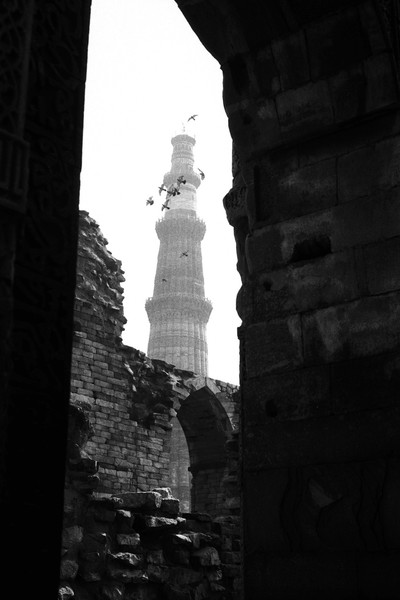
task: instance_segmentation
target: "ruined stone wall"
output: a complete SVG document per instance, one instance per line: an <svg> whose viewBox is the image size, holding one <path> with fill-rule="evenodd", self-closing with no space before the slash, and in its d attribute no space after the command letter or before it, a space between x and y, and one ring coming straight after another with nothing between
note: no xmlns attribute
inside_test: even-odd
<svg viewBox="0 0 400 600"><path fill-rule="evenodd" d="M125 492L118 494L99 494L95 492L101 479L96 461L87 453L87 443L93 431L88 414L82 408L71 405L65 491L64 522L59 594L59 600L131 599L154 600L185 598L206 598L218 600L238 600L240 596L240 529L238 516L221 516L213 519L209 516L201 513L181 515L179 501L172 497L168 488L159 488L146 492Z"/></svg>
<svg viewBox="0 0 400 600"><path fill-rule="evenodd" d="M206 400L216 401L233 429L238 426L238 404L237 387L177 369L161 361L148 359L143 353L122 344L121 335L125 321L123 313L123 273L120 262L112 256L99 226L85 211L81 211L78 253L77 282L74 318L74 336L71 381L71 403L89 412L94 434L87 440L87 450L98 463L101 480L99 491L114 493L152 489L156 487L171 487L169 476L171 421L179 412L182 405L192 393L200 393L205 385L208 392ZM221 445L217 447L218 458L217 472L202 493L196 493L191 508L216 515L226 512L223 478L227 462L227 452ZM193 447L203 443L205 417L218 420L218 413L204 413L201 395L198 400L186 413ZM203 470L211 467L202 463L202 449L191 457L196 461L196 475L199 479L198 490L204 480Z"/></svg>

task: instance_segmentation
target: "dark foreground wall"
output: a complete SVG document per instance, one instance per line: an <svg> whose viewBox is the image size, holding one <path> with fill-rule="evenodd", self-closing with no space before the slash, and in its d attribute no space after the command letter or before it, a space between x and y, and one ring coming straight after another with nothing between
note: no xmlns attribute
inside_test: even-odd
<svg viewBox="0 0 400 600"><path fill-rule="evenodd" d="M177 2L201 40L220 62L224 77L224 103L234 144L234 186L224 200L228 218L235 230L242 283L237 304L241 319L242 460L245 598L398 598L400 591L400 469L399 354L400 150L398 88L398 2L309 1L261 2Z"/></svg>
<svg viewBox="0 0 400 600"><path fill-rule="evenodd" d="M21 562L17 557L23 555L24 582L40 579L40 596L47 599L57 597L63 499L65 450L67 430L78 216L78 209L84 92L90 1L36 0L14 0L0 3L0 227L0 355L1 383L0 388L1 488L1 533L7 551L2 570L3 585L16 585L22 595Z"/></svg>

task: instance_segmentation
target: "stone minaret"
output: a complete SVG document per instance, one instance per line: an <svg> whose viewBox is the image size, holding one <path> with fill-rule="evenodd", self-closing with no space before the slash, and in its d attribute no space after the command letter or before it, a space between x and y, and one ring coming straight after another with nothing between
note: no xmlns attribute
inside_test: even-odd
<svg viewBox="0 0 400 600"><path fill-rule="evenodd" d="M177 182L178 177L182 176L186 182L179 187L180 194L172 197L163 218L156 223L156 230L160 243L153 295L145 304L150 323L150 333L147 353L149 357L163 360L181 369L192 371L199 375L208 376L208 365L206 327L212 308L210 301L205 298L201 248L201 244L206 228L204 222L198 218L196 212L197 202L196 191L201 182L201 177L193 168L194 161L193 150L195 138L184 132L173 137L171 141L173 149L170 171L164 175L165 188ZM170 464L171 486L174 495L180 499L182 510L190 510L190 483L188 450L185 437L177 419L173 419L173 427ZM161 192L164 200L166 192Z"/></svg>
<svg viewBox="0 0 400 600"><path fill-rule="evenodd" d="M212 308L210 301L205 298L201 248L201 242L205 233L205 223L196 216L196 191L201 182L201 177L193 168L193 149L196 139L186 133L181 133L172 138L173 151L170 171L163 176L165 188L175 183L181 175L187 182L179 187L180 194L171 198L169 209L165 209L165 216L155 225L160 244L153 296L145 304L150 323L150 333L147 353L150 358L161 359L178 367L206 376L208 371L206 327Z"/></svg>

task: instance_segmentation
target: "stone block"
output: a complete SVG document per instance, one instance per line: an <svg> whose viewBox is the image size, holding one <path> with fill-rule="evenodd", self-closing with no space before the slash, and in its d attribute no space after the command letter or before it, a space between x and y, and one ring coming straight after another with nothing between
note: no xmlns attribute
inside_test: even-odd
<svg viewBox="0 0 400 600"><path fill-rule="evenodd" d="M148 577L149 581L153 581L155 582L162 583L168 580L169 576L169 568L165 566L162 566L154 564L149 564L146 569L146 574Z"/></svg>
<svg viewBox="0 0 400 600"><path fill-rule="evenodd" d="M398 95L396 79L391 55L385 52L381 54L368 57L364 62L364 68L367 85L365 107L366 112L370 112L381 109L385 107L393 105L398 102Z"/></svg>
<svg viewBox="0 0 400 600"><path fill-rule="evenodd" d="M365 112L366 77L361 65L353 65L346 69L341 71L329 79L329 86L331 93L334 114L336 123L340 123L357 117Z"/></svg>
<svg viewBox="0 0 400 600"><path fill-rule="evenodd" d="M330 374L332 401L334 411L339 414L359 410L366 410L396 403L400 384L400 356L398 352L378 356L366 357L357 360L341 361L330 366Z"/></svg>
<svg viewBox="0 0 400 600"><path fill-rule="evenodd" d="M243 461L245 470L294 466L318 463L325 463L360 461L372 458L376 456L395 455L400 451L400 442L398 434L400 423L400 408L392 406L372 410L352 412L345 415L336 415L307 419L269 423L258 425L254 424L250 432L244 431L243 440Z"/></svg>
<svg viewBox="0 0 400 600"><path fill-rule="evenodd" d="M287 534L282 525L281 513L285 492L288 485L288 476L287 469L274 469L274 470L246 473L243 482L244 487L243 491L245 500L244 509L245 518L243 523L244 555L246 555L247 547L246 541L251 540L252 547L262 547L264 552L285 553L290 550L290 544Z"/></svg>
<svg viewBox="0 0 400 600"><path fill-rule="evenodd" d="M125 583L148 582L148 577L144 570L121 566L117 564L107 564L107 575L113 579L119 582Z"/></svg>
<svg viewBox="0 0 400 600"><path fill-rule="evenodd" d="M307 82L310 78L307 52L303 30L282 39L274 40L272 46L273 55L280 75L280 79L282 90L286 90L291 88L295 88Z"/></svg>
<svg viewBox="0 0 400 600"><path fill-rule="evenodd" d="M263 374L279 370L287 370L303 363L303 358L300 320L300 316L291 316L284 319L276 319L267 323L262 323L248 326L245 331L244 349L246 377L256 377Z"/></svg>
<svg viewBox="0 0 400 600"><path fill-rule="evenodd" d="M276 106L283 139L289 141L305 134L308 136L315 132L330 126L334 120L334 115L328 85L326 81L319 81L306 84L294 90L290 90L279 93L276 97Z"/></svg>
<svg viewBox="0 0 400 600"><path fill-rule="evenodd" d="M257 598L260 588L264 590L266 597L291 599L300 598L332 600L357 598L358 590L357 572L355 559L352 555L322 554L311 555L293 553L287 556L269 556L266 560L260 553L254 553L251 560L245 560L245 566L244 591L245 597Z"/></svg>
<svg viewBox="0 0 400 600"><path fill-rule="evenodd" d="M117 510L117 513L115 521L117 531L120 533L131 533L133 525L135 518L129 510L125 510L121 509L122 510Z"/></svg>
<svg viewBox="0 0 400 600"><path fill-rule="evenodd" d="M146 557L147 563L157 565L164 565L165 561L164 554L162 549L157 549L159 550L149 550L146 555Z"/></svg>
<svg viewBox="0 0 400 600"><path fill-rule="evenodd" d="M218 551L214 547L210 546L206 546L194 551L191 556L191 560L194 566L208 567L211 566L220 566L221 562Z"/></svg>
<svg viewBox="0 0 400 600"><path fill-rule="evenodd" d="M350 8L328 16L320 20L315 21L306 27L306 38L310 61L311 78L315 80L331 75L346 68L348 64L360 62L371 53L363 33L357 9Z"/></svg>
<svg viewBox="0 0 400 600"><path fill-rule="evenodd" d="M66 585L63 585L59 587L58 594L58 600L69 600L73 598L75 594L72 588Z"/></svg>
<svg viewBox="0 0 400 600"><path fill-rule="evenodd" d="M114 582L112 583L102 583L101 588L101 597L105 600L123 600L125 588L124 584Z"/></svg>
<svg viewBox="0 0 400 600"><path fill-rule="evenodd" d="M302 316L302 326L305 362L309 364L318 364L378 354L391 351L397 347L400 333L400 293L392 293L381 296L367 297L340 305L318 310Z"/></svg>
<svg viewBox="0 0 400 600"><path fill-rule="evenodd" d="M272 271L259 277L261 290L263 297L259 298L259 294L253 294L253 310L256 310L259 317L266 319L287 313L302 312L354 299L359 295L356 271L352 251L325 255L324 257L293 265L291 268Z"/></svg>
<svg viewBox="0 0 400 600"><path fill-rule="evenodd" d="M338 194L339 202L346 202L362 196L369 196L380 190L389 189L400 184L400 137L396 136L377 143L373 146L367 146L338 158Z"/></svg>
<svg viewBox="0 0 400 600"><path fill-rule="evenodd" d="M225 107L229 121L229 128L232 136L235 140L236 147L243 153L252 153L255 151L271 149L280 144L281 140L281 131L279 125L275 103L272 99L260 99L258 102L250 104L247 100L232 106Z"/></svg>
<svg viewBox="0 0 400 600"><path fill-rule="evenodd" d="M143 558L142 554L138 554L127 552L118 552L116 553L110 553L108 556L109 561L113 563L117 563L121 565L125 565L129 567L137 567L143 563Z"/></svg>
<svg viewBox="0 0 400 600"><path fill-rule="evenodd" d="M172 495L171 488L167 487L159 487L154 489L150 491L152 491L160 494L163 499L170 498L172 498ZM156 445L161 447L161 445L158 444ZM150 446L152 447L151 443Z"/></svg>
<svg viewBox="0 0 400 600"><path fill-rule="evenodd" d="M122 548L127 551L137 549L141 546L141 539L139 534L135 533L119 533L116 537L118 546Z"/></svg>
<svg viewBox="0 0 400 600"><path fill-rule="evenodd" d="M77 562L73 560L62 558L60 565L60 580L64 581L74 580L78 572L79 566Z"/></svg>
<svg viewBox="0 0 400 600"><path fill-rule="evenodd" d="M400 231L400 201L399 186L392 189L377 193L373 196L360 198L351 202L337 206L332 212L331 229L331 235L332 250L334 251L353 246L361 246L399 235Z"/></svg>
<svg viewBox="0 0 400 600"><path fill-rule="evenodd" d="M179 566L181 567L171 567L169 580L170 584L174 586L176 585L181 588L187 585L191 585L197 583L203 579L203 574L200 570L196 571L190 568Z"/></svg>
<svg viewBox="0 0 400 600"><path fill-rule="evenodd" d="M147 510L154 510L160 508L162 500L161 494L156 492L128 492L118 495L122 502L121 508L129 509L134 510L142 509ZM147 459L140 459L142 465L142 461Z"/></svg>
<svg viewBox="0 0 400 600"><path fill-rule="evenodd" d="M254 65L254 73L257 83L257 93L265 97L269 97L273 96L280 91L280 84L279 73L276 66L276 63L272 54L270 46L266 46L256 54L256 59Z"/></svg>
<svg viewBox="0 0 400 600"><path fill-rule="evenodd" d="M242 385L243 401L246 405L246 417L243 427L250 432L253 424L264 424L269 422L304 419L331 414L333 410L330 397L330 375L329 366L323 366L286 371L278 374L273 374L257 379L245 380Z"/></svg>
<svg viewBox="0 0 400 600"><path fill-rule="evenodd" d="M140 524L146 528L168 528L176 526L178 524L178 520L172 518L160 517L149 515L137 516L137 524Z"/></svg>
<svg viewBox="0 0 400 600"><path fill-rule="evenodd" d="M298 262L301 252L304 260L309 260L326 254L335 250L333 243L333 229L335 224L339 229L340 225L334 222L338 219L336 212L337 207L306 215L277 224L257 229L252 234L247 236L245 244L245 253L250 275L263 271L271 271L285 265L294 259Z"/></svg>
<svg viewBox="0 0 400 600"><path fill-rule="evenodd" d="M103 532L94 532L92 533L85 533L85 534L82 540L81 551L82 555L89 553L97 552L98 554L104 553L107 547L107 534Z"/></svg>
<svg viewBox="0 0 400 600"><path fill-rule="evenodd" d="M263 195L257 200L257 215L259 220L270 223L282 221L287 219L322 210L336 204L337 198L337 191L336 160L332 159L319 162L300 168L293 166L289 169L284 165L276 165L266 164L260 171L260 187L263 191Z"/></svg>
<svg viewBox="0 0 400 600"><path fill-rule="evenodd" d="M69 527L64 527L62 533L62 549L69 549L80 544L83 538L83 530L81 526L74 525Z"/></svg>
<svg viewBox="0 0 400 600"><path fill-rule="evenodd" d="M400 272L399 268L400 260L400 238L399 236L380 243L368 246L363 249L364 267L369 291L374 294L395 290L400 288Z"/></svg>

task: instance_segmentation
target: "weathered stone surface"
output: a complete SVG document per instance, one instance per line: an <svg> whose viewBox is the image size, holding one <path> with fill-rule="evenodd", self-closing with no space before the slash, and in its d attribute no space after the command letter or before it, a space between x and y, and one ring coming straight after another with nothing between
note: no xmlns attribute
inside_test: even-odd
<svg viewBox="0 0 400 600"><path fill-rule="evenodd" d="M77 574L79 567L77 561L63 558L61 561L60 572L60 580L64 580L68 581L70 580L74 580Z"/></svg>
<svg viewBox="0 0 400 600"><path fill-rule="evenodd" d="M122 501L123 508L128 509L148 509L152 510L160 508L162 500L161 494L154 492L127 492L119 495L119 497Z"/></svg>
<svg viewBox="0 0 400 600"><path fill-rule="evenodd" d="M146 555L146 559L149 564L161 565L165 564L165 560L162 548L158 550L152 550L148 551Z"/></svg>
<svg viewBox="0 0 400 600"><path fill-rule="evenodd" d="M124 584L113 582L115 583L103 583L101 587L101 595L104 600L122 600L124 596L125 588Z"/></svg>
<svg viewBox="0 0 400 600"><path fill-rule="evenodd" d="M107 567L107 572L108 576L116 580L125 583L141 582L149 580L147 576L143 570L126 567L122 567L118 565L114 564L109 564Z"/></svg>
<svg viewBox="0 0 400 600"><path fill-rule="evenodd" d="M210 546L206 546L195 551L192 555L192 560L194 564L198 564L202 566L217 566L221 564L221 560L220 560L218 552L215 548Z"/></svg>
<svg viewBox="0 0 400 600"><path fill-rule="evenodd" d="M164 513L175 516L179 514L180 510L180 502L178 499L172 498L163 498L161 504L161 511Z"/></svg>
<svg viewBox="0 0 400 600"><path fill-rule="evenodd" d="M336 123L352 119L363 113L365 109L365 105L363 101L364 91L367 83L363 68L359 63L348 67L329 79L329 85L332 97L333 107Z"/></svg>
<svg viewBox="0 0 400 600"><path fill-rule="evenodd" d="M257 469L296 466L318 462L345 462L349 460L358 461L368 459L374 456L384 456L389 452L397 453L400 449L400 444L397 432L400 422L400 410L392 404L392 407L384 407L379 409L353 412L347 414L275 423L270 422L265 425L253 424L252 428L244 432L244 440L245 448L243 458L246 469ZM354 440L357 432L357 445Z"/></svg>
<svg viewBox="0 0 400 600"><path fill-rule="evenodd" d="M176 526L179 522L178 519L169 518L149 515L143 515L140 519L140 521L138 516L138 523L143 523L145 527L152 528L167 528Z"/></svg>
<svg viewBox="0 0 400 600"><path fill-rule="evenodd" d="M83 537L81 546L80 550L81 554L92 553L96 553L103 552L107 547L108 543L108 539L107 534L103 532L93 533L88 533L86 531Z"/></svg>
<svg viewBox="0 0 400 600"><path fill-rule="evenodd" d="M117 535L117 542L120 547L127 550L139 548L141 543L140 535L136 533L131 534L121 533Z"/></svg>
<svg viewBox="0 0 400 600"><path fill-rule="evenodd" d="M130 566L136 566L140 565L143 561L143 556L140 554L136 554L128 552L120 552L116 553L110 553L108 558L112 561L115 561L122 564Z"/></svg>
<svg viewBox="0 0 400 600"><path fill-rule="evenodd" d="M68 549L79 544L82 540L83 534L82 527L75 525L75 526L64 528L62 534L62 549Z"/></svg>
<svg viewBox="0 0 400 600"><path fill-rule="evenodd" d="M285 319L276 319L267 323L263 323L249 326L245 332L245 348L246 372L248 377L256 377L269 372L287 370L303 363L301 332L300 320L298 316L291 316Z"/></svg>
<svg viewBox="0 0 400 600"><path fill-rule="evenodd" d="M172 586L176 585L182 588L187 585L196 583L202 580L203 574L199 571L195 571L191 569L184 567L172 567L170 570L170 574L169 581Z"/></svg>
<svg viewBox="0 0 400 600"><path fill-rule="evenodd" d="M338 164L338 193L340 202L347 202L355 198L362 196L369 196L378 190L390 188L400 184L400 171L398 167L400 152L400 146L399 137L394 137L388 140L385 140L373 146L369 146L348 154L339 159Z"/></svg>
<svg viewBox="0 0 400 600"><path fill-rule="evenodd" d="M120 533L131 533L134 522L134 515L130 511L121 509L117 510L116 517L115 522L116 520L116 525Z"/></svg>
<svg viewBox="0 0 400 600"><path fill-rule="evenodd" d="M322 19L308 25L306 30L307 46L309 51L311 76L314 80L328 76L345 68L348 64L359 62L369 55L369 46L366 42L357 8L350 8L339 13L326 16Z"/></svg>
<svg viewBox="0 0 400 600"><path fill-rule="evenodd" d="M330 372L327 366L291 370L276 374L265 376L261 382L257 379L244 382L243 387L243 401L250 404L247 414L246 427L251 428L253 423L260 424L270 422L303 419L318 416L327 416L333 412L333 407L330 397Z"/></svg>
<svg viewBox="0 0 400 600"><path fill-rule="evenodd" d="M398 266L400 259L400 237L396 237L383 242L367 246L363 251L366 275L369 291L373 294L381 293L391 291L400 288L400 276Z"/></svg>
<svg viewBox="0 0 400 600"><path fill-rule="evenodd" d="M330 377L333 410L338 413L375 408L392 405L400 384L400 359L398 351L380 356L365 357L355 360L341 361L332 365Z"/></svg>
<svg viewBox="0 0 400 600"><path fill-rule="evenodd" d="M337 186L336 163L335 159L324 160L313 164L298 168L297 155L293 154L289 163L283 156L275 155L268 163L260 165L259 184L265 192L256 199L257 220L267 223L272 223L321 210L337 204Z"/></svg>
<svg viewBox="0 0 400 600"><path fill-rule="evenodd" d="M149 581L153 581L163 583L169 579L169 568L165 566L162 566L154 564L149 564L146 571Z"/></svg>
<svg viewBox="0 0 400 600"><path fill-rule="evenodd" d="M152 491L160 494L163 499L168 499L173 498L172 495L171 488L167 487L162 487L164 488L154 488Z"/></svg>
<svg viewBox="0 0 400 600"><path fill-rule="evenodd" d="M319 310L304 316L302 320L302 325L305 359L308 364L317 364L382 353L390 351L397 347L400 330L400 319L399 296L396 292L385 296L365 298L341 305Z"/></svg>
<svg viewBox="0 0 400 600"><path fill-rule="evenodd" d="M352 251L345 251L327 255L307 261L306 260L293 264L290 269L278 269L259 276L260 291L252 288L250 298L244 297L242 292L239 297L241 304L248 302L250 306L245 306L243 314L249 324L252 318L269 319L289 313L302 312L319 307L327 306L354 299L360 295L357 273ZM251 305L253 310L253 316L250 311Z"/></svg>
<svg viewBox="0 0 400 600"><path fill-rule="evenodd" d="M280 75L281 86L283 90L295 88L308 81L310 77L306 45L305 41L304 32L300 31L283 39L277 39L272 44L272 50Z"/></svg>
<svg viewBox="0 0 400 600"><path fill-rule="evenodd" d="M71 587L67 586L60 586L58 593L58 600L69 600L74 596L74 592Z"/></svg>
<svg viewBox="0 0 400 600"><path fill-rule="evenodd" d="M292 139L306 132L309 134L319 129L324 128L333 123L334 118L328 86L326 81L319 81L305 84L301 87L283 92L277 95L276 102L278 117L282 132L286 140Z"/></svg>

